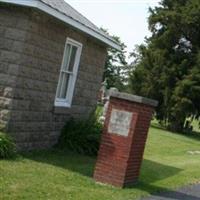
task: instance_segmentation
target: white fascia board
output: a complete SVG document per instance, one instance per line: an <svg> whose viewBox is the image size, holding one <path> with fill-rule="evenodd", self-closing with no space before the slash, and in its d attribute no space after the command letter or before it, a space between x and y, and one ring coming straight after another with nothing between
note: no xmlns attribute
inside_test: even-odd
<svg viewBox="0 0 200 200"><path fill-rule="evenodd" d="M54 9L42 2L37 0L0 0L0 2L9 3L18 5L31 7L36 8L66 23L91 36L101 41L109 46L114 48L118 50L122 50L121 49L120 45L119 45L108 38L95 31L67 16Z"/></svg>

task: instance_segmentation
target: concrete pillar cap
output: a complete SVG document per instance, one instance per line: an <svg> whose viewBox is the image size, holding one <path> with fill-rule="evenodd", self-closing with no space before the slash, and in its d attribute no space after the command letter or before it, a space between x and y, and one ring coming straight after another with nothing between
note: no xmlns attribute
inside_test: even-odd
<svg viewBox="0 0 200 200"><path fill-rule="evenodd" d="M158 105L158 101L144 97L139 96L126 93L124 93L116 91L110 91L109 95L111 96L109 97L113 97L126 100L139 103L149 105L155 107Z"/></svg>

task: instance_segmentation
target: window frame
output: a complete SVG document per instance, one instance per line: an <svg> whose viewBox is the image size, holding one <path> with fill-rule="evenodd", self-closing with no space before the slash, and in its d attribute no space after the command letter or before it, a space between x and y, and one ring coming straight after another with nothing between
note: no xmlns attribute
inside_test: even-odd
<svg viewBox="0 0 200 200"><path fill-rule="evenodd" d="M62 62L60 70L58 82L56 92L55 103L53 104L57 107L71 107L72 103L73 96L75 87L75 84L77 77L80 61L82 50L82 43L78 42L75 40L68 37L66 40L64 50ZM69 61L70 63L71 54L71 50L69 55L67 55L67 46L68 44L72 46L71 49L74 45L77 49L75 58L72 72L68 71L69 70L64 70L64 65L67 58L69 56ZM64 98L60 98L58 97L58 93L60 90L62 86L61 87L62 79L62 73L70 75L69 76L69 78L66 93L66 97ZM68 63L68 67L69 67L69 63Z"/></svg>

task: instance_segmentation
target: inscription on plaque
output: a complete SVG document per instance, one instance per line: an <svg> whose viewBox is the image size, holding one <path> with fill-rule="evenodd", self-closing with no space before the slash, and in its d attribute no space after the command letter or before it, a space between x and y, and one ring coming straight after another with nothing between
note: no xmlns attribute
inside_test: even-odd
<svg viewBox="0 0 200 200"><path fill-rule="evenodd" d="M132 114L133 115L131 112L125 111L114 109L112 109L110 120L108 128L108 132L111 133L120 135L124 136L128 136L129 131L132 118Z"/></svg>

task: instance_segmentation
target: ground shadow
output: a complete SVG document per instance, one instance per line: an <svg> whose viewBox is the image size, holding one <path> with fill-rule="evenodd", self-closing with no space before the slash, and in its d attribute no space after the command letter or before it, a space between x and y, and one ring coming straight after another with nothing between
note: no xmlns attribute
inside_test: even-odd
<svg viewBox="0 0 200 200"><path fill-rule="evenodd" d="M66 169L80 174L84 176L92 177L93 175L94 170L96 161L96 157L93 157L85 156L75 153L67 151L63 151L55 149L47 151L35 152L34 152L23 154L23 156L27 158L35 161L52 165ZM176 174L180 172L182 170L181 169L166 165L153 161L145 159L144 158L142 165L140 179L143 181L150 183L167 178Z"/></svg>
<svg viewBox="0 0 200 200"><path fill-rule="evenodd" d="M188 138L195 139L195 140L199 140L200 142L200 132L194 131L191 132L189 133L190 132L186 133L182 133L174 132L174 134L182 135ZM169 132L166 128L154 123L152 123L151 126L153 128L161 130L168 131L168 134L173 134L173 132Z"/></svg>
<svg viewBox="0 0 200 200"><path fill-rule="evenodd" d="M167 129L166 128L162 126L157 123L151 123L151 127L162 130L167 131Z"/></svg>
<svg viewBox="0 0 200 200"><path fill-rule="evenodd" d="M167 165L162 164L151 160L144 159L143 161L141 170L140 175L140 180L149 184L157 181L162 180L175 175L181 171L182 169Z"/></svg>
<svg viewBox="0 0 200 200"><path fill-rule="evenodd" d="M132 187L127 189L130 190L134 188L148 192L150 194L155 194L154 199L170 198L173 200L174 195L176 200L199 200L199 198L183 193L184 192L173 191L163 187L154 186L154 182L168 178L175 175L181 171L181 169L166 165L150 160L145 159L143 162L141 171L140 180L137 185ZM96 160L96 158L94 157L83 156L72 152L67 151L63 151L52 149L54 150L35 152L27 153L23 154L23 157L39 162L52 165L54 166L63 168L88 177L92 178Z"/></svg>
<svg viewBox="0 0 200 200"><path fill-rule="evenodd" d="M45 151L35 151L27 153L24 153L22 154L25 158L39 162L56 166L56 167L60 167L64 169L72 171L80 174L84 176L92 177L96 160L96 158L94 157L85 156L81 155L80 154L65 150L53 149Z"/></svg>

